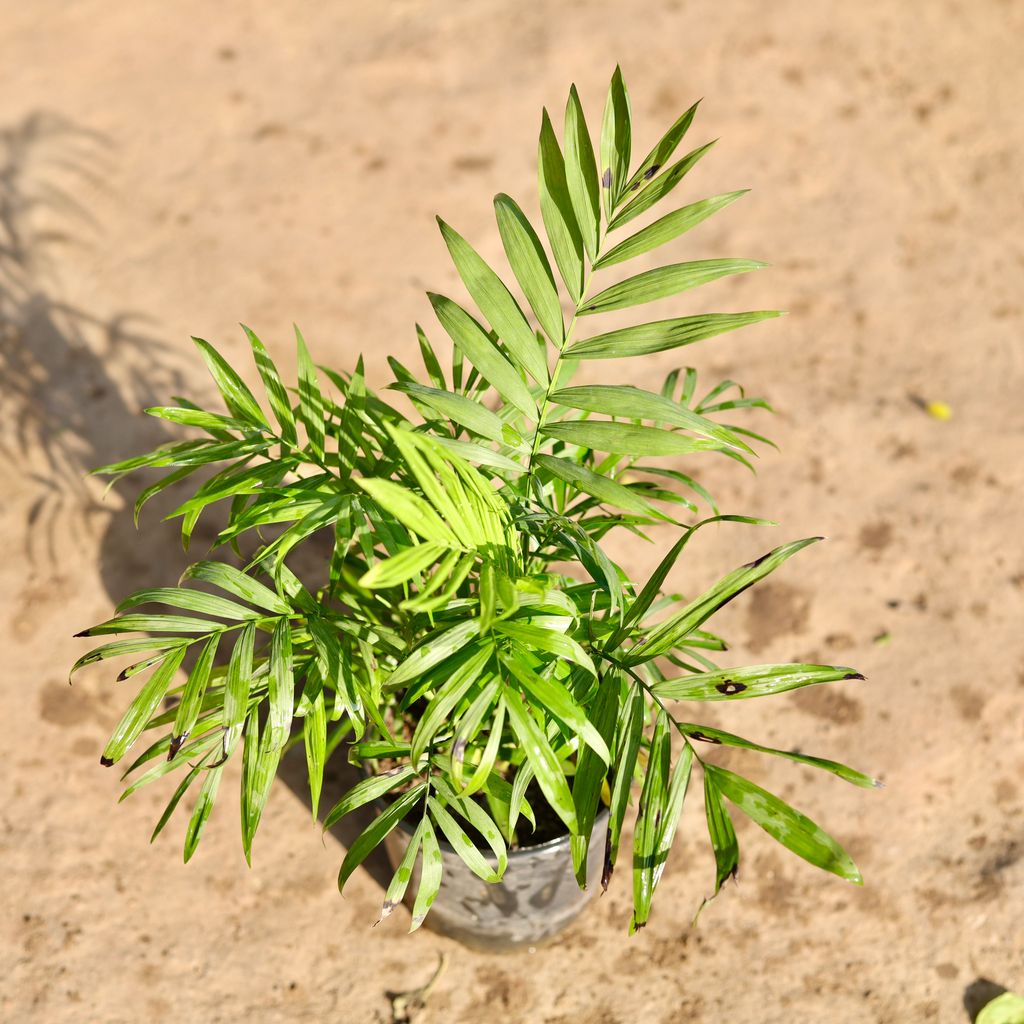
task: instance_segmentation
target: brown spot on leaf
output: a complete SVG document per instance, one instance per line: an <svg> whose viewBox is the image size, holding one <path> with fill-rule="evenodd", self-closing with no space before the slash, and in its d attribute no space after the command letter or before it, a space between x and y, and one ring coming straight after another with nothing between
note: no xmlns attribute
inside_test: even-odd
<svg viewBox="0 0 1024 1024"><path fill-rule="evenodd" d="M721 683L716 685L715 689L721 694L729 696L743 692L747 689L747 685L731 680L726 680Z"/></svg>
<svg viewBox="0 0 1024 1024"><path fill-rule="evenodd" d="M721 741L717 738L708 735L698 730L689 732L686 734L689 738L710 744L721 745Z"/></svg>

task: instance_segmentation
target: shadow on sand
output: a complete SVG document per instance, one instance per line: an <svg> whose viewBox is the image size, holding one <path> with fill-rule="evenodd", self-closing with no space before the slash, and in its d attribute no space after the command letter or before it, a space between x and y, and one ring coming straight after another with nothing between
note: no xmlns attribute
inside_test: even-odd
<svg viewBox="0 0 1024 1024"><path fill-rule="evenodd" d="M52 114L36 113L0 131L0 413L0 458L29 493L20 544L28 575L58 575L63 558L76 557L84 538L99 544L98 572L113 604L135 589L173 584L188 564L202 557L216 535L215 523L200 521L189 553L182 551L178 523L161 521L180 501L184 491L171 487L145 508L141 535L134 525L133 503L143 484L135 477L114 484L105 499L88 474L91 469L153 448L177 437L161 421L142 415L146 407L166 404L198 377L196 361L186 365L179 351L152 335L152 321L133 311L108 315L65 302L56 255L73 247L87 253L102 229L80 194L101 194L112 145L106 137ZM341 747L327 765L320 804L322 816L359 777ZM304 753L296 747L284 758L278 776L310 808ZM370 819L353 815L330 831L346 849ZM365 867L383 889L391 874L382 850L366 860Z"/></svg>

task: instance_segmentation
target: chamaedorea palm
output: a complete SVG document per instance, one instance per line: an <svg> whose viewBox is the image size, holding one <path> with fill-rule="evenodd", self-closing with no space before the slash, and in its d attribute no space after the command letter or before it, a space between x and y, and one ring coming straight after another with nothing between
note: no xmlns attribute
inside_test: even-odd
<svg viewBox="0 0 1024 1024"><path fill-rule="evenodd" d="M140 632L148 637L106 642L74 666L122 656L136 658L120 678L151 672L103 751L103 764L118 763L146 730L160 737L130 764L128 793L180 768L184 774L153 834L159 833L189 787L200 786L185 838L185 860L195 851L227 760L241 748L243 844L247 858L281 754L294 742L305 746L313 808L317 812L325 762L343 740L369 774L324 816L326 826L378 797L387 805L351 846L340 869L340 884L404 817L416 830L386 898L386 911L403 897L416 857L424 859L412 926L421 922L440 886L439 834L486 880L500 878L510 844L527 842L539 800L547 804L570 834L576 876L583 886L593 823L602 801L610 810L602 883L610 880L635 783L639 792L633 841L634 929L643 925L674 837L695 762L701 767L717 890L739 861L727 800L805 860L857 882L858 871L839 845L808 819L742 776L704 761L699 744L719 744L782 756L870 787L871 778L832 761L762 746L719 729L680 720L672 702L741 700L859 676L843 666L775 665L722 669L710 657L726 645L704 626L715 611L817 538L788 543L727 575L688 604L661 594L667 576L696 530L712 521L761 522L719 514L709 494L676 460L714 452L746 465L762 436L721 419L733 410L767 406L726 381L698 399L695 370L673 372L659 393L614 384L570 385L579 362L643 356L687 345L777 315L772 311L688 315L576 337L590 319L762 266L751 259L715 259L676 263L597 286L597 276L674 240L743 194L730 192L677 208L618 242L621 228L663 201L710 146L702 146L669 165L696 112L688 110L631 173L631 108L618 70L605 105L598 164L575 88L570 92L561 147L546 112L539 137L540 210L561 291L540 237L513 198L495 197L497 227L525 307L461 235L441 221L442 236L480 318L445 295L429 295L438 320L455 347L447 370L420 327L424 380L393 359L394 384L417 412L412 420L367 388L361 361L350 374L315 366L299 335L298 387L287 389L258 337L248 334L271 416L224 358L204 341L196 341L227 407L219 414L186 402L148 412L207 434L98 470L116 477L143 467L171 470L141 493L135 513L158 492L203 469L202 484L176 509L186 547L199 516L212 504L225 510L217 548L233 555L192 565L178 586L135 592L87 636ZM637 584L601 547L606 532L622 527L638 535L656 523L675 524L682 532L649 581ZM316 535L330 537L330 554L317 580L296 576L293 553ZM683 524L676 516L697 514L695 498L710 503L712 516ZM171 614L135 610L153 603L174 609Z"/></svg>

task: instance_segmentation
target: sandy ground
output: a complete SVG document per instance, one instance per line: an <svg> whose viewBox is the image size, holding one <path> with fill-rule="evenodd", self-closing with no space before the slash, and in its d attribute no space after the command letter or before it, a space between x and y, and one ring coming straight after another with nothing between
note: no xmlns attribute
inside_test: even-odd
<svg viewBox="0 0 1024 1024"><path fill-rule="evenodd" d="M0 785L0 1018L18 1022L391 1021L388 994L424 984L443 950L450 960L422 1020L565 1022L964 1022L964 992L979 978L1024 989L1024 554L1020 545L1024 358L1021 351L1023 6L1020 2L698 3L393 4L2 2L0 6L0 316L3 382L0 480L3 769ZM723 139L679 193L691 198L751 185L755 192L676 246L676 257L749 256L771 260L774 270L709 287L671 309L788 307L792 316L623 373L651 384L680 360L739 379L782 411L767 427L783 448L764 457L756 481L725 465L706 474L727 510L779 519L772 541L822 532L830 538L734 605L722 621L738 662L797 658L857 665L869 680L730 707L708 719L756 738L847 760L886 780L878 794L751 755L729 761L791 799L849 845L868 881L862 890L814 871L741 823L742 876L691 930L688 921L713 877L697 800L690 808L646 932L628 941L625 876L552 948L505 957L477 955L425 931L406 937L404 912L374 930L380 871L361 872L343 900L334 886L343 846L311 823L297 783L276 785L248 871L230 795L223 798L195 862L182 868L178 828L150 848L146 840L166 794L148 790L117 808L117 781L96 759L126 697L101 670L67 688L66 667L85 648L71 633L108 615L115 594L172 579L185 560L152 514L138 539L120 489L106 497L82 472L167 436L138 410L173 393L210 394L187 338L199 333L241 358L244 319L291 369L290 321L299 321L321 361L347 368L364 351L374 381L386 381L385 352L415 363L413 321L429 317L423 289L455 286L432 215L439 211L492 258L499 253L489 197L506 190L534 209L534 147L541 105L560 109L572 79L596 122L608 74L619 60L631 85L642 150L694 98L706 96L694 135ZM694 587L771 546L761 532L730 526L695 543L675 585ZM621 549L638 572L656 563L655 549ZM928 417L913 398L948 402L950 421Z"/></svg>

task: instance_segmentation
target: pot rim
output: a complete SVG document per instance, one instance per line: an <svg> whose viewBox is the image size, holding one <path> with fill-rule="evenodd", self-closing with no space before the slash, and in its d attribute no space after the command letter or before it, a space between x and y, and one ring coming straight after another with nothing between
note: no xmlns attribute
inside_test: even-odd
<svg viewBox="0 0 1024 1024"><path fill-rule="evenodd" d="M524 858L532 854L538 854L550 851L563 846L567 846L571 838L569 832L550 840L544 843L507 850L508 861ZM591 840L608 819L609 812L607 807L601 806L595 816L591 831ZM411 837L417 826L404 818L397 823L397 827ZM442 850L457 854L455 849L443 835L437 835L437 841ZM372 803L378 813L382 813L388 805L378 797ZM490 850L484 849L480 851L486 856L493 856Z"/></svg>

